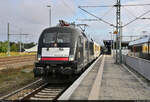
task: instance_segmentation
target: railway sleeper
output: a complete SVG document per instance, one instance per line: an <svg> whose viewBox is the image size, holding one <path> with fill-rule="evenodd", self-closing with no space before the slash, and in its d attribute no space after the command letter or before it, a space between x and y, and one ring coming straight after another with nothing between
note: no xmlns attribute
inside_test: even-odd
<svg viewBox="0 0 150 102"><path fill-rule="evenodd" d="M45 93L39 92L38 95L57 95L58 93L53 94L51 93Z"/></svg>
<svg viewBox="0 0 150 102"><path fill-rule="evenodd" d="M37 98L55 98L57 96L51 95L47 96L49 95L41 95L35 94L37 95L33 95Z"/></svg>
<svg viewBox="0 0 150 102"><path fill-rule="evenodd" d="M53 98L38 98L32 97L29 99L34 100L53 100Z"/></svg>
<svg viewBox="0 0 150 102"><path fill-rule="evenodd" d="M61 91L63 89L49 89L45 88L44 90L49 91Z"/></svg>
<svg viewBox="0 0 150 102"><path fill-rule="evenodd" d="M42 92L47 93L51 93L60 92L62 90L48 90L50 91L46 90L42 90Z"/></svg>

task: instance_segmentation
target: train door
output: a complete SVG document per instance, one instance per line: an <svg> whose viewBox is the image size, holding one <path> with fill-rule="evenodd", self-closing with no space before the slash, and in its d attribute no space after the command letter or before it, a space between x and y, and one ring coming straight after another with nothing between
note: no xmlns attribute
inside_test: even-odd
<svg viewBox="0 0 150 102"><path fill-rule="evenodd" d="M150 42L148 42L148 60L150 60Z"/></svg>
<svg viewBox="0 0 150 102"><path fill-rule="evenodd" d="M94 58L94 43L92 42L90 42L90 63Z"/></svg>
<svg viewBox="0 0 150 102"><path fill-rule="evenodd" d="M88 45L88 41L89 40L85 39L84 48L84 64L87 65L89 61L89 53L87 52L89 52L88 48L89 50Z"/></svg>
<svg viewBox="0 0 150 102"><path fill-rule="evenodd" d="M87 60L89 64L90 60L90 50L89 46L90 44L88 40L87 42Z"/></svg>
<svg viewBox="0 0 150 102"><path fill-rule="evenodd" d="M77 67L78 69L76 70L80 71L84 66L84 40L82 36L79 36L78 41L77 45L78 44L77 58Z"/></svg>

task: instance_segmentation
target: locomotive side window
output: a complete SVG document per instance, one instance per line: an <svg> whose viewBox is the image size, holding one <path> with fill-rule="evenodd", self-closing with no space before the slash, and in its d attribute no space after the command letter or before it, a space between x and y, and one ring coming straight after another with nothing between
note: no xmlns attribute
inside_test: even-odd
<svg viewBox="0 0 150 102"><path fill-rule="evenodd" d="M85 44L85 49L88 50L89 49L88 46L89 48L88 43L90 42L86 41Z"/></svg>
<svg viewBox="0 0 150 102"><path fill-rule="evenodd" d="M83 42L83 37L81 36L79 37L80 41L80 44L84 43Z"/></svg>
<svg viewBox="0 0 150 102"><path fill-rule="evenodd" d="M94 51L93 48L94 50L93 43L93 42L90 42L90 54L93 55L94 55Z"/></svg>

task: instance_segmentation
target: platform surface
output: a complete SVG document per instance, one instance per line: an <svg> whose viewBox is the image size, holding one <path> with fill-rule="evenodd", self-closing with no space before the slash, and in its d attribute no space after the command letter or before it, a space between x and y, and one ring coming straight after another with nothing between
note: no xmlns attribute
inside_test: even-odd
<svg viewBox="0 0 150 102"><path fill-rule="evenodd" d="M94 100L92 99L97 100L141 100L150 99L150 90L146 88L130 73L123 67L114 63L114 59L109 55L105 55L96 63L94 67L87 75L73 93L69 99L70 100ZM101 73L102 70L102 75Z"/></svg>

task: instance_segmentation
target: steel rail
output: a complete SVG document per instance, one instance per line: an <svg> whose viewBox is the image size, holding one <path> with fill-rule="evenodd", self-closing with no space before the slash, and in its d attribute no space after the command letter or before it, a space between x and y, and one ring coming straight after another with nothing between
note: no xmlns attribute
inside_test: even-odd
<svg viewBox="0 0 150 102"><path fill-rule="evenodd" d="M7 99L7 98L12 96L23 90L32 86L35 84L36 84L42 81L42 79L40 79L30 84L28 84L28 85L17 90L12 92L7 95L1 97L0 100L4 100Z"/></svg>

